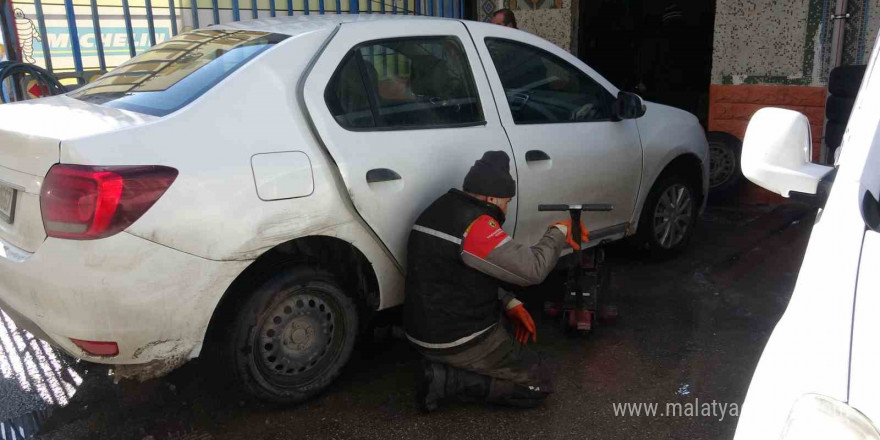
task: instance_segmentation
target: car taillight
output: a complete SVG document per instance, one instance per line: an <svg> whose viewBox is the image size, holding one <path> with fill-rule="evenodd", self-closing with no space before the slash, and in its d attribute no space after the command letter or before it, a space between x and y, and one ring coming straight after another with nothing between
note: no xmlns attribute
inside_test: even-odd
<svg viewBox="0 0 880 440"><path fill-rule="evenodd" d="M44 180L40 198L43 223L48 236L58 238L84 240L104 238L115 234L125 229L136 221L161 197L179 175L177 169L161 166L91 166L58 164L52 167Z"/></svg>
<svg viewBox="0 0 880 440"><path fill-rule="evenodd" d="M119 354L118 345L116 342L102 342L81 340L70 338L72 342L84 351L92 355L99 356L115 356Z"/></svg>

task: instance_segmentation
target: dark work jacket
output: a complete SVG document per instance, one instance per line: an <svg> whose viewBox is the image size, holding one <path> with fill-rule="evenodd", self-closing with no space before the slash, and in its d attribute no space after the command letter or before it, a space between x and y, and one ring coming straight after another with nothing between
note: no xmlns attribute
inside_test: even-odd
<svg viewBox="0 0 880 440"><path fill-rule="evenodd" d="M462 243L468 227L480 216L488 215L500 223L504 216L502 211L495 205L476 199L457 189L452 189L434 202L418 218L408 240L406 295L404 306L404 325L408 336L428 344L447 344L472 335L486 329L497 322L500 317L498 290L502 282L468 266L462 260Z"/></svg>

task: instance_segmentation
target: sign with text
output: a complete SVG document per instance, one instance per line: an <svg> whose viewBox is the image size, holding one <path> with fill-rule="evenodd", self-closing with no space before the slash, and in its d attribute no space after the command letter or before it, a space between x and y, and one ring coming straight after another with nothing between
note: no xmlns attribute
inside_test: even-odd
<svg viewBox="0 0 880 440"><path fill-rule="evenodd" d="M72 41L63 5L42 3L46 31L45 40L41 35L35 7L32 0L15 1L14 8L15 23L23 61L46 68L45 52L47 48L54 72L73 71L74 66ZM103 1L99 5L100 29L100 37L97 36L93 26L90 7L84 6L75 6L78 39L84 70L94 70L99 68L97 39L102 42L106 65L109 70L130 59L129 44L121 2L113 0L109 2ZM147 50L151 47L145 8L131 7L131 16L133 40L136 54ZM167 8L153 7L156 45L171 38L171 23ZM178 30L184 25L178 17Z"/></svg>

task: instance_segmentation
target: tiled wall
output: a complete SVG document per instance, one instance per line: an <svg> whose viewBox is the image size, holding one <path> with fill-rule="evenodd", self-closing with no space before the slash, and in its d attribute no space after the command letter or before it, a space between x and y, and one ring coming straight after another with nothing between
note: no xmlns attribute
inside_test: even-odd
<svg viewBox="0 0 880 440"><path fill-rule="evenodd" d="M813 19L811 8L821 7L822 0L718 0L716 6L712 84L742 84L755 77L767 78L771 77L780 82L811 82L812 66L804 66L805 61L811 63L814 49L813 34L807 39L807 32L814 34L819 30L808 29ZM811 60L804 60L808 55Z"/></svg>
<svg viewBox="0 0 880 440"><path fill-rule="evenodd" d="M872 51L873 46L876 40L878 29L880 29L880 0L849 0L847 4L847 11L851 16L846 22L844 44L843 63L847 65L866 64Z"/></svg>
<svg viewBox="0 0 880 440"><path fill-rule="evenodd" d="M831 66L831 42L835 2L826 0L717 0L712 73L712 84L768 84L825 86ZM844 49L843 58L844 64L867 64L880 24L880 0L848 0L847 12L852 15L845 23Z"/></svg>
<svg viewBox="0 0 880 440"><path fill-rule="evenodd" d="M572 19L571 0L561 0L561 8L548 9L520 10L515 11L518 23L520 29L538 36L547 40L568 51L571 51L572 33Z"/></svg>

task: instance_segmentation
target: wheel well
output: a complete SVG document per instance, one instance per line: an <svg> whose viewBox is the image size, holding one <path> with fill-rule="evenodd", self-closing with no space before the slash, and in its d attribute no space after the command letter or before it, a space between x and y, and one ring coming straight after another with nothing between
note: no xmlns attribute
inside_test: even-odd
<svg viewBox="0 0 880 440"><path fill-rule="evenodd" d="M702 167L701 161L693 154L688 153L678 156L669 163L655 180L655 184L663 178L669 175L678 175L684 177L694 185L698 192L698 196L697 200L702 201L705 195L706 188L703 188Z"/></svg>
<svg viewBox="0 0 880 440"><path fill-rule="evenodd" d="M206 335L206 342L221 336L226 323L230 322L234 313L248 297L249 292L269 279L277 273L293 265L310 265L329 271L337 277L345 292L354 299L360 316L361 328L366 328L371 316L379 307L379 291L378 280L372 265L358 249L348 242L334 237L322 236L309 236L289 241L276 246L263 254L249 266L234 280L221 299L212 316Z"/></svg>

